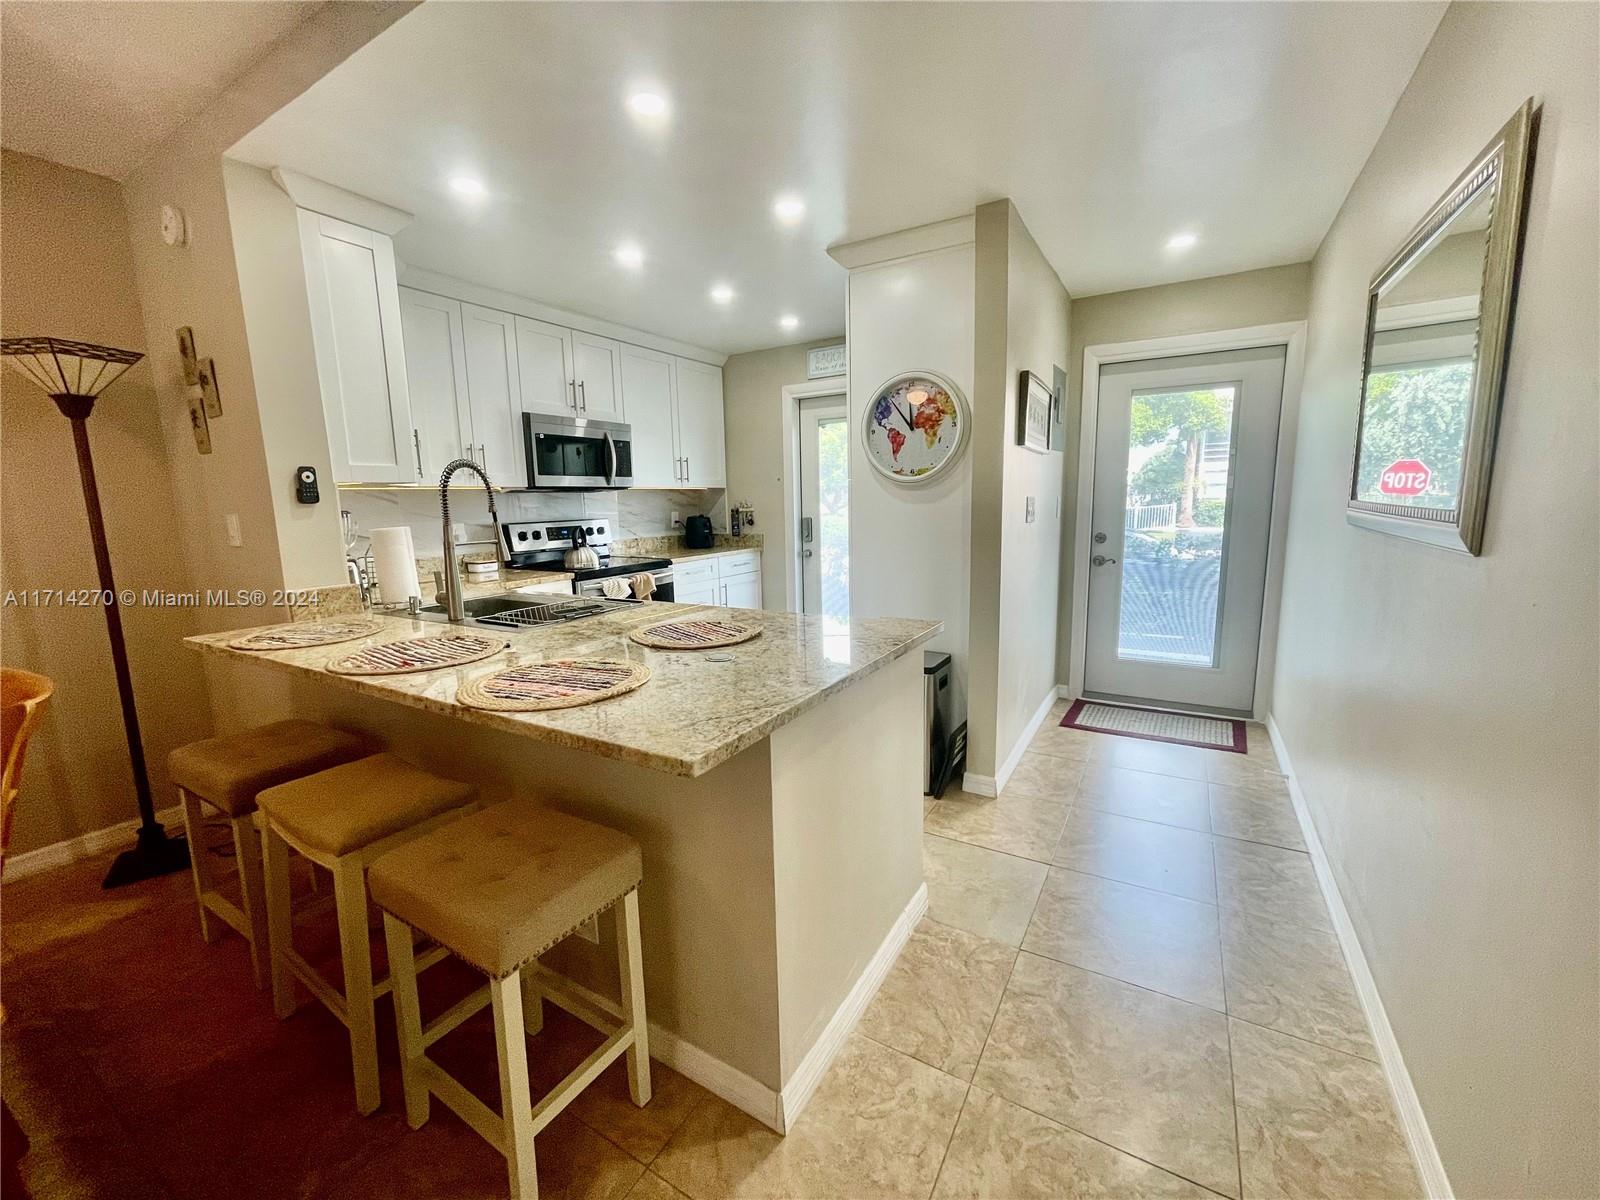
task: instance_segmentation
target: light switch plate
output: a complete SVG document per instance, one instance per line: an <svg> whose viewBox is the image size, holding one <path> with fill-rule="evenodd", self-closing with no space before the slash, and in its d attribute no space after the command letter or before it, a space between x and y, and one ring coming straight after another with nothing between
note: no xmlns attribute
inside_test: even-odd
<svg viewBox="0 0 1600 1200"><path fill-rule="evenodd" d="M237 513L226 513L225 518L225 528L228 546L236 547L242 547L242 535L239 517Z"/></svg>

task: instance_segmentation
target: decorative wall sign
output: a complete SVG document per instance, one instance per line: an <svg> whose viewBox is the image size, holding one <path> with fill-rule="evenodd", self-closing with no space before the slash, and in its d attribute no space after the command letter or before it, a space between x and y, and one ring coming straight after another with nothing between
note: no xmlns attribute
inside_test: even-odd
<svg viewBox="0 0 1600 1200"><path fill-rule="evenodd" d="M929 481L956 461L965 442L971 413L965 397L951 379L931 370L915 370L895 376L874 391L863 412L861 431L866 457L875 469L894 482L906 484Z"/></svg>
<svg viewBox="0 0 1600 1200"><path fill-rule="evenodd" d="M196 341L191 327L183 326L176 329L176 334L192 430L198 452L202 454L213 453L208 421L222 417L222 407L214 362L211 358L202 359L198 357Z"/></svg>
<svg viewBox="0 0 1600 1200"><path fill-rule="evenodd" d="M210 358L205 358L199 362L199 385L201 389L203 406L207 417L211 419L219 418L222 414L222 408L214 361Z"/></svg>
<svg viewBox="0 0 1600 1200"><path fill-rule="evenodd" d="M176 332L185 383L191 387L200 384L198 357L192 327L185 326L178 328Z"/></svg>
<svg viewBox="0 0 1600 1200"><path fill-rule="evenodd" d="M814 348L807 351L807 379L832 377L845 374L847 370L847 348L844 343L832 346Z"/></svg>
<svg viewBox="0 0 1600 1200"><path fill-rule="evenodd" d="M1040 377L1025 369L1020 374L1018 385L1018 416L1017 443L1040 453L1049 453L1052 424L1051 413L1053 402L1051 390Z"/></svg>

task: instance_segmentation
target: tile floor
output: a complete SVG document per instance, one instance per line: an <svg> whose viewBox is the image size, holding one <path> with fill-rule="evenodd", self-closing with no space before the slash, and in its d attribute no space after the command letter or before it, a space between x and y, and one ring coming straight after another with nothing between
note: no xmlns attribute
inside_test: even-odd
<svg viewBox="0 0 1600 1200"><path fill-rule="evenodd" d="M537 1139L541 1196L624 1200L730 1197L1400 1197L1419 1191L1381 1073L1264 730L1252 725L1246 757L1060 729L1042 728L1000 799L953 793L926 806L924 843L931 908L794 1130L783 1139L658 1062L651 1106L634 1108L618 1063ZM36 1197L415 1197L457 1200L505 1195L503 1161L441 1105L422 1132L404 1126L391 1030L383 1030L385 1107L369 1119L354 1114L344 1030L312 1005L281 1025L250 983L245 946L234 936L208 947L198 940L189 881L182 876L107 895L98 888L103 859L14 882L4 888L4 1097L33 1143L23 1174ZM559 1078L599 1041L593 1031L552 1008L531 1052L536 1089ZM495 1097L493 1036L482 1014L435 1048L491 1104ZM424 979L442 1004L473 981L442 967ZM321 957L337 961L332 931L319 929Z"/></svg>

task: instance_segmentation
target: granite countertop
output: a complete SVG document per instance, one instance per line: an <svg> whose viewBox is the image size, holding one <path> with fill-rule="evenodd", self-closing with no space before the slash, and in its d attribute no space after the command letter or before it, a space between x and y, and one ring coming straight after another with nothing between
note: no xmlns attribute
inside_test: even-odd
<svg viewBox="0 0 1600 1200"><path fill-rule="evenodd" d="M681 561L689 559L744 553L750 551L761 552L761 546L715 545L709 548L689 548L681 545L664 552L665 556L674 561Z"/></svg>
<svg viewBox="0 0 1600 1200"><path fill-rule="evenodd" d="M448 624L373 613L383 630L365 639L321 647L260 653L230 649L227 642L256 628L189 637L186 643L203 651L322 681L327 686L413 707L681 776L704 774L851 684L928 641L942 629L940 622L905 618L859 618L840 629L813 616L654 602L545 629L513 632L465 626L465 630L511 643L504 653L458 668L402 675L353 677L326 672L326 663L369 645L448 632ZM643 662L652 668L652 680L633 693L582 707L525 713L490 712L458 704L454 694L460 682L521 661L586 657ZM712 661L704 651L666 651L639 646L626 636L631 629L702 612L761 624L761 636L725 650L732 661ZM920 711L905 718L921 720Z"/></svg>
<svg viewBox="0 0 1600 1200"><path fill-rule="evenodd" d="M666 557L675 561L693 558L724 555L749 551L762 552L764 539L761 534L746 534L736 538L728 534L716 533L713 546L706 548L690 548L686 546L681 535L621 539L612 546L613 553L632 555Z"/></svg>

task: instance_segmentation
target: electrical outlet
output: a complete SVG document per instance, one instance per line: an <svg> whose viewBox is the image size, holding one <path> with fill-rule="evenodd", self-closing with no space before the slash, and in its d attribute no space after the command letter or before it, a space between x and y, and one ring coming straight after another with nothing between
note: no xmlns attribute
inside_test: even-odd
<svg viewBox="0 0 1600 1200"><path fill-rule="evenodd" d="M671 510L670 517L671 526L675 528L681 525L681 519L679 510Z"/></svg>
<svg viewBox="0 0 1600 1200"><path fill-rule="evenodd" d="M243 547L242 535L239 517L237 513L226 513L225 518L225 531L228 545L234 547Z"/></svg>
<svg viewBox="0 0 1600 1200"><path fill-rule="evenodd" d="M1027 496L1025 503L1025 523L1033 523L1035 519L1036 506L1035 505L1035 497Z"/></svg>

